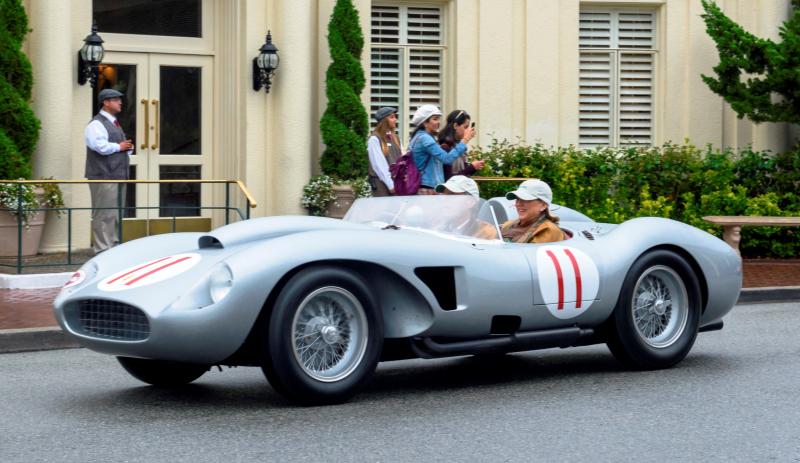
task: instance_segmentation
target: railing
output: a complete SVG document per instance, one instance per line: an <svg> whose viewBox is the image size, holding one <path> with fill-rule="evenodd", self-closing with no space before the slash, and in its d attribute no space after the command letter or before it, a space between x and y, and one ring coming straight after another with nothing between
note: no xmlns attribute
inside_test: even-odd
<svg viewBox="0 0 800 463"><path fill-rule="evenodd" d="M122 240L123 210L140 210L169 209L173 210L172 219L172 232L176 232L177 218L177 212L181 210L225 210L225 224L230 223L230 213L235 210L240 220L250 219L250 210L258 205L243 182L239 180L218 180L176 179L174 180L15 180L1 180L0 184L18 184L16 209L0 208L0 213L16 213L17 221L17 247L16 264L0 263L0 267L15 268L17 273L21 273L23 268L36 267L47 267L79 265L83 262L72 262L72 221L73 211L106 209L104 210L118 210L118 235ZM24 224L22 218L26 212L48 211L67 212L67 262L40 264L24 264L22 252ZM124 184L174 184L177 183L225 184L225 206L145 206L127 206L123 204L124 200L122 193ZM92 184L91 183L118 184L117 206L100 208L84 207L25 207L23 198L25 191L25 185L59 184ZM244 213L237 207L231 206L231 187L234 183L245 200L245 209Z"/></svg>

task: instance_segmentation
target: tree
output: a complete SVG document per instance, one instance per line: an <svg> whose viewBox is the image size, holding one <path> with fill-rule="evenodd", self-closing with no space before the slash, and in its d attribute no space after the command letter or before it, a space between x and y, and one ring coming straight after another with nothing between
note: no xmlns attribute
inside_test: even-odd
<svg viewBox="0 0 800 463"><path fill-rule="evenodd" d="M366 141L369 128L367 113L359 98L365 84L364 72L360 62L364 41L357 12L351 0L337 0L328 27L328 43L332 61L326 72L326 93L328 102L326 110L320 122L323 141L326 146L320 161L322 172L340 180L353 179L367 175Z"/></svg>
<svg viewBox="0 0 800 463"><path fill-rule="evenodd" d="M33 80L30 62L21 50L25 35L29 32L27 18L21 0L0 0L0 179L31 179L31 158L39 137L40 123L28 104L30 99Z"/></svg>
<svg viewBox="0 0 800 463"><path fill-rule="evenodd" d="M725 15L713 0L701 0L705 12L702 16L706 24L708 34L715 41L721 62L713 68L717 77L701 76L711 90L724 98L741 119L746 117L754 122L783 122L796 123L800 122L800 40L800 0L792 0L793 8L792 16L780 27L780 43L754 36Z"/></svg>

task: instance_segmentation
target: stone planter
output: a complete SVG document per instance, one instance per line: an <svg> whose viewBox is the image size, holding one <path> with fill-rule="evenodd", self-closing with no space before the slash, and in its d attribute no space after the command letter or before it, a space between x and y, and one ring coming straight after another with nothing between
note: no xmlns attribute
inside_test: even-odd
<svg viewBox="0 0 800 463"><path fill-rule="evenodd" d="M350 185L343 184L341 185L334 185L333 189L336 195L336 200L330 205L329 205L325 215L331 218L343 218L351 206L355 199L355 193Z"/></svg>
<svg viewBox="0 0 800 463"><path fill-rule="evenodd" d="M17 256L18 250L18 220L15 216L5 211L0 211L0 257ZM22 226L22 256L28 256L37 255L45 221L45 211L37 211L28 223L28 227Z"/></svg>

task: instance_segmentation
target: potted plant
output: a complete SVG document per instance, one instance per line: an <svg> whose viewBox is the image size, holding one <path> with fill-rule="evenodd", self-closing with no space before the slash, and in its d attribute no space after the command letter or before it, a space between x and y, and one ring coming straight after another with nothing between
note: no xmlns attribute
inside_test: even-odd
<svg viewBox="0 0 800 463"><path fill-rule="evenodd" d="M321 171L334 182L333 191L337 198L327 208L327 215L334 217L342 217L356 196L351 184L367 177L368 163L366 151L366 143L369 126L367 113L359 97L365 85L364 69L361 65L361 55L364 43L358 13L351 0L337 0L328 25L328 44L332 61L326 72L326 85L327 107L320 121L320 127L325 148L320 160ZM312 188L313 179L305 188Z"/></svg>
<svg viewBox="0 0 800 463"><path fill-rule="evenodd" d="M301 203L308 210L311 215L339 218L344 216L354 200L360 197L371 197L371 188L366 177L352 180L344 184L336 185L332 177L323 174L312 178L304 188ZM348 194L342 195L336 188L343 189L343 186Z"/></svg>
<svg viewBox="0 0 800 463"><path fill-rule="evenodd" d="M0 183L0 214L0 256L4 257L20 255L25 256L35 255L38 251L46 216L46 209L56 209L64 207L62 191L56 183L37 184L33 183ZM21 249L19 243L20 232L22 234ZM60 215L64 211L58 210L56 215Z"/></svg>
<svg viewBox="0 0 800 463"><path fill-rule="evenodd" d="M21 0L0 0L0 179L32 179L31 158L39 137L40 124L29 104L33 82L30 62L22 51L22 42L29 31L27 18ZM0 218L12 222L9 227L3 228L0 243L11 248L12 252L0 251L2 255L17 255L18 235L23 231L22 244L26 249L25 253L35 253L38 249L38 239L41 235L41 226L35 212L24 210L50 204L62 204L59 199L54 203L47 200L39 201L31 184L5 184L0 187L0 205L12 214L0 213ZM55 184L47 188L51 193L45 195L52 196L52 186L58 188ZM35 250L28 249L28 244L35 244Z"/></svg>

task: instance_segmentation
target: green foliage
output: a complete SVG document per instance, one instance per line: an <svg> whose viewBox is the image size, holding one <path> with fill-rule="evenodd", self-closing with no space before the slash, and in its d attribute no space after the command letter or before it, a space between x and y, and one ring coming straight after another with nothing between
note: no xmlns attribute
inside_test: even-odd
<svg viewBox="0 0 800 463"><path fill-rule="evenodd" d="M311 215L322 216L326 214L328 208L336 199L336 194L334 191L334 178L323 174L312 178L307 185L304 186L303 193L301 200L301 205L307 209ZM372 196L371 188L367 177L360 177L346 182L353 190L355 198L366 197Z"/></svg>
<svg viewBox="0 0 800 463"><path fill-rule="evenodd" d="M31 178L31 157L38 142L40 123L28 104L31 95L32 77L30 62L21 50L22 42L28 31L27 18L20 0L0 0L0 179Z"/></svg>
<svg viewBox="0 0 800 463"><path fill-rule="evenodd" d="M326 146L320 161L322 172L339 180L351 179L367 175L366 140L369 128L367 113L359 97L365 85L364 72L360 62L364 41L357 12L351 0L337 0L328 27L328 43L332 61L326 73L326 93L328 102L326 110L321 119L320 126L323 142Z"/></svg>
<svg viewBox="0 0 800 463"><path fill-rule="evenodd" d="M639 216L658 216L682 221L721 237L722 229L703 220L704 215L747 215L800 216L800 149L774 156L767 152L756 152L749 148L736 152L708 147L701 149L690 144L677 145L668 143L659 147L579 149L572 146L555 148L494 140L488 148L471 152L470 157L487 160L486 165L478 174L486 176L542 178L553 188L554 202L580 211L600 222L618 223ZM741 247L742 255L784 257L800 255L799 229L790 227L744 227ZM500 196L516 188L519 182L485 181L480 184L481 196L486 198Z"/></svg>
<svg viewBox="0 0 800 463"><path fill-rule="evenodd" d="M771 40L759 38L748 32L725 15L713 0L701 0L705 12L702 16L706 24L707 32L716 44L721 62L713 68L716 78L703 75L702 79L711 90L724 98L741 119L746 117L754 122L800 122L800 93L796 84L800 79L800 10L795 3L791 16L780 28L781 42L777 43Z"/></svg>

